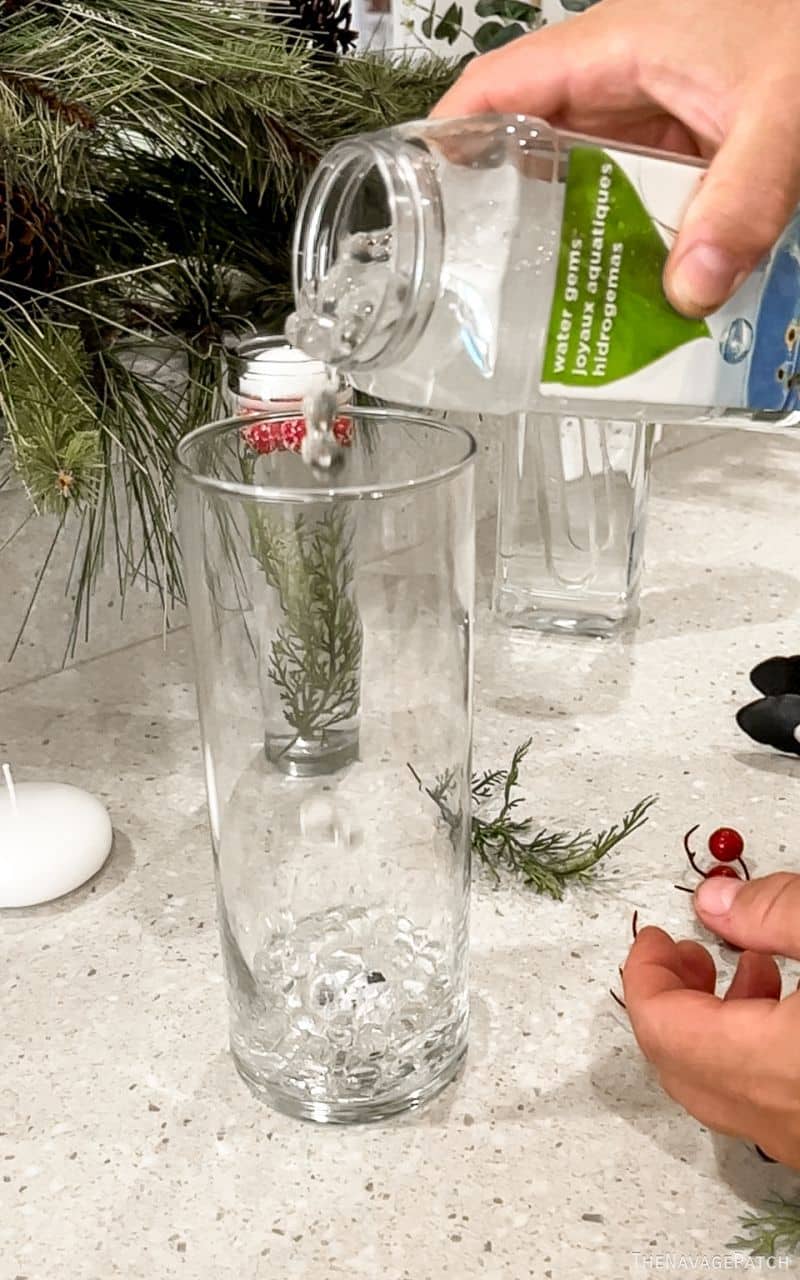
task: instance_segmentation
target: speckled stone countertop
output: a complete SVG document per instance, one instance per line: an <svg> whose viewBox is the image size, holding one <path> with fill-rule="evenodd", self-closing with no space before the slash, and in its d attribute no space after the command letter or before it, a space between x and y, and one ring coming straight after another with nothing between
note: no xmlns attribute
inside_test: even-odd
<svg viewBox="0 0 800 1280"><path fill-rule="evenodd" d="M775 436L668 432L656 466L642 623L632 643L570 642L504 634L481 611L477 669L476 764L499 765L523 736L534 736L525 789L542 822L586 826L611 822L644 793L658 791L661 802L648 826L618 852L597 882L556 903L478 878L474 892L471 1050L464 1075L427 1109L391 1123L348 1129L319 1129L273 1113L254 1100L230 1064L187 635L180 617L164 648L156 603L137 595L120 624L110 580L98 593L93 639L60 671L67 606L57 566L14 664L0 666L0 757L13 759L20 779L55 778L82 785L106 799L118 834L112 859L96 882L56 905L0 914L2 1049L0 1056L0 1280L282 1280L425 1280L617 1278L663 1268L666 1255L698 1260L721 1258L742 1214L772 1191L796 1192L800 1179L765 1165L744 1145L711 1136L658 1093L607 990L627 949L631 913L692 935L690 902L670 886L684 870L679 838L689 825L731 823L746 833L753 871L800 867L800 762L758 749L739 734L732 713L751 696L746 673L759 658L800 648L800 446ZM0 643L5 653L13 637L48 530L30 525L1 560ZM21 493L0 490L0 545L25 512ZM492 536L489 518L481 525L482 599L487 596Z"/></svg>

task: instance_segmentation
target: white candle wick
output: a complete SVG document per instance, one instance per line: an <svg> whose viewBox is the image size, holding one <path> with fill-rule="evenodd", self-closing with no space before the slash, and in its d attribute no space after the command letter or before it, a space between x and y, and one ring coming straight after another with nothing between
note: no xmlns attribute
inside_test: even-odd
<svg viewBox="0 0 800 1280"><path fill-rule="evenodd" d="M18 810L16 790L10 766L7 762L2 765L2 772L9 795L12 809L16 813Z"/></svg>

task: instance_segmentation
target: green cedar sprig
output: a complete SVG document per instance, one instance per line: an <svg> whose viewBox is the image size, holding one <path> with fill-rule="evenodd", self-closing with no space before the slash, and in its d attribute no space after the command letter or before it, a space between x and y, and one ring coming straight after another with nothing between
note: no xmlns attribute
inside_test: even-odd
<svg viewBox="0 0 800 1280"><path fill-rule="evenodd" d="M267 673L279 695L285 719L298 739L318 740L359 713L363 630L354 591L351 514L345 507L332 506L311 519L301 515L285 521L278 514L257 510L249 511L251 550L269 585L277 592L280 620L270 645Z"/></svg>
<svg viewBox="0 0 800 1280"><path fill-rule="evenodd" d="M731 1241L727 1248L755 1257L776 1258L800 1253L800 1203L789 1201L778 1195L765 1201L761 1211L744 1216L741 1220L742 1234Z"/></svg>
<svg viewBox="0 0 800 1280"><path fill-rule="evenodd" d="M646 797L625 814L622 821L594 835L587 829L576 834L537 828L532 817L518 816L523 797L518 794L520 768L532 744L530 738L516 747L508 769L497 769L474 776L472 780L472 801L477 812L473 813L471 835L473 852L496 880L505 872L516 876L535 891L560 900L569 885L586 881L599 863L615 848L644 824L657 797ZM434 802L452 833L460 829L461 817L448 804L456 782L452 773L441 775L431 787L425 786L413 768L412 772L421 788ZM481 813L494 802L499 805L489 817Z"/></svg>

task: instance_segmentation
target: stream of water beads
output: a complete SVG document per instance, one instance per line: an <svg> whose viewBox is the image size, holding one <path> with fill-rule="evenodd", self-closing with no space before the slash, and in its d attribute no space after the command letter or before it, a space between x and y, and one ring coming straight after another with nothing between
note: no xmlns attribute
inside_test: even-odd
<svg viewBox="0 0 800 1280"><path fill-rule="evenodd" d="M295 920L289 914L273 928L252 962L258 998L240 1015L232 1037L233 1048L246 1073L257 1080L306 1095L310 1100L329 1101L386 1096L399 1087L412 1089L428 1082L453 1058L467 1015L455 993L443 948L407 918L379 908L358 908L344 905Z"/></svg>
<svg viewBox="0 0 800 1280"><path fill-rule="evenodd" d="M286 334L291 344L325 363L328 368L328 383L308 398L304 407L307 428L301 455L318 480L336 473L344 463L344 449L334 438L333 425L338 412L336 363L350 354L381 302L393 279L389 263L391 235L387 232L380 234L359 233L348 237L333 268L317 288L306 285L297 310L287 321ZM380 267L376 276L375 263Z"/></svg>
<svg viewBox="0 0 800 1280"><path fill-rule="evenodd" d="M346 236L338 247L337 256L324 277L317 282L306 281L296 301L296 310L286 322L287 340L315 358L334 365L350 356L369 330L379 334L392 329L400 315L408 283L392 265L392 232L386 230L372 233L359 232Z"/></svg>
<svg viewBox="0 0 800 1280"><path fill-rule="evenodd" d="M307 397L304 406L306 429L301 448L301 456L317 479L324 479L340 470L344 462L344 450L335 437L334 424L339 411L336 373L328 366L326 385Z"/></svg>

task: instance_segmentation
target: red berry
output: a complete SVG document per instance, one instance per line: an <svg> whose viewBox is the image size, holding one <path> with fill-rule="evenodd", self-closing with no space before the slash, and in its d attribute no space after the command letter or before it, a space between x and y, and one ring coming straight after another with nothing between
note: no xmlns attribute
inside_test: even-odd
<svg viewBox="0 0 800 1280"><path fill-rule="evenodd" d="M259 454L269 454L281 448L281 423L256 422L244 427L241 432L242 438L247 445L255 452Z"/></svg>
<svg viewBox="0 0 800 1280"><path fill-rule="evenodd" d="M281 435L281 447L295 453L299 453L302 447L302 443L306 433L306 427L304 418L286 419L280 423Z"/></svg>
<svg viewBox="0 0 800 1280"><path fill-rule="evenodd" d="M334 437L338 444L344 447L348 447L353 443L354 424L352 418L344 417L339 417L334 421L333 428Z"/></svg>
<svg viewBox="0 0 800 1280"><path fill-rule="evenodd" d="M734 828L723 827L713 831L708 840L708 848L714 858L723 863L731 863L741 858L744 850L744 842L742 837Z"/></svg>
<svg viewBox="0 0 800 1280"><path fill-rule="evenodd" d="M242 429L242 437L247 445L259 454L269 454L281 450L300 453L306 433L305 419L301 417L293 417L271 422L259 422L250 424ZM333 435L338 444L344 447L350 446L353 441L353 419L346 417L337 417L332 424Z"/></svg>
<svg viewBox="0 0 800 1280"><path fill-rule="evenodd" d="M705 878L719 878L719 877L740 879L739 873L731 866L723 864L719 864L710 868L705 874Z"/></svg>
<svg viewBox="0 0 800 1280"><path fill-rule="evenodd" d="M282 446L289 451L300 453L306 433L306 424L303 418L287 419L281 424L282 434ZM337 417L332 424L332 434L339 445L346 447L352 444L353 432L353 420L345 417Z"/></svg>

